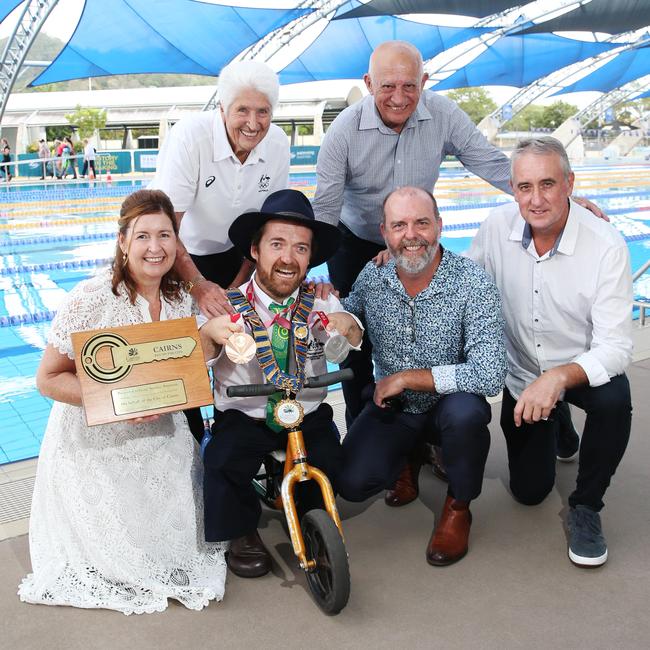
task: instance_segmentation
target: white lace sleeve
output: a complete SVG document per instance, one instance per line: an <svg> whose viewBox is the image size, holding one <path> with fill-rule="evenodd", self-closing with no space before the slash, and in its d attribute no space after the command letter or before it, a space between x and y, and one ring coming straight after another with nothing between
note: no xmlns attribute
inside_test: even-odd
<svg viewBox="0 0 650 650"><path fill-rule="evenodd" d="M105 269L96 276L80 283L74 288L63 302L52 324L48 340L57 350L71 358L74 357L71 336L73 332L138 324L144 322L139 304L132 305L123 287L117 288L121 295L115 296L111 291L111 269ZM191 316L191 297L183 292L180 301L168 303L166 308L169 320Z"/></svg>
<svg viewBox="0 0 650 650"><path fill-rule="evenodd" d="M76 285L60 306L51 327L47 341L60 352L74 359L71 337L72 332L82 331L99 327L102 315L106 312L106 307L115 298L111 292L110 283L110 272L104 271L96 276Z"/></svg>

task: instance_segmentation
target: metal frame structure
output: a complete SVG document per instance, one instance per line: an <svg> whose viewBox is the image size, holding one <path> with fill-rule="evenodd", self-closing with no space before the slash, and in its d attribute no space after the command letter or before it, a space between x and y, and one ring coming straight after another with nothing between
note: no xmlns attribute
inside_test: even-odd
<svg viewBox="0 0 650 650"><path fill-rule="evenodd" d="M546 93L551 89L561 87L566 80L580 72L587 73L590 69L600 65L624 52L650 44L650 36L646 36L630 44L622 44L620 48L608 51L586 60L561 69L536 81L519 91L505 104L499 107L486 118L494 120L499 127L523 110L527 106ZM620 34L600 42L613 42L621 38L625 38L626 34ZM504 119L503 114L505 105L511 106L508 118ZM617 92L618 89L606 94L605 97ZM605 108L613 104L609 103Z"/></svg>
<svg viewBox="0 0 650 650"><path fill-rule="evenodd" d="M52 10L57 4L59 0L28 0L12 33L9 37L0 61L0 121L2 120L8 99L30 48Z"/></svg>
<svg viewBox="0 0 650 650"><path fill-rule="evenodd" d="M608 108L625 101L633 97L650 89L650 73L621 87L615 89L603 95L586 107L578 112L573 118L579 121L582 127L587 124L600 115Z"/></svg>
<svg viewBox="0 0 650 650"><path fill-rule="evenodd" d="M259 60L265 62L269 60L293 39L317 22L325 18L349 0L305 0L299 4L297 8L314 8L313 12L298 18L283 27L276 30L251 46L239 56L237 60ZM203 108L204 111L216 109L218 101L218 86L214 93Z"/></svg>
<svg viewBox="0 0 650 650"><path fill-rule="evenodd" d="M542 5L539 9L540 13L518 24L502 27L495 26L494 30L479 37L479 41L469 45L465 44L458 45L459 51L454 60L470 55L473 51L483 47L489 48L494 42L504 36L515 35L526 27L532 25L534 21L542 18L549 20L591 1L592 0L557 0L558 6L550 12L546 6L546 0L538 0ZM493 23L509 18L518 16L522 11L522 5L518 5L483 18L471 26L476 28L485 27L491 27ZM435 69L431 63L438 57L434 58L425 63L425 71L429 73L430 77L447 73L452 74L461 68L454 68L452 63L446 63ZM527 7L528 11L535 10L532 4ZM473 58L477 57L483 50L476 52ZM446 77L435 80L440 81Z"/></svg>

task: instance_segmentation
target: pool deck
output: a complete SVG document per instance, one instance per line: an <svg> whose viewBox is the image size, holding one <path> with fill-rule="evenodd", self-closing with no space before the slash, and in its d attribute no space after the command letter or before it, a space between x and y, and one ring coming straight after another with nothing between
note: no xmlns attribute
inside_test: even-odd
<svg viewBox="0 0 650 650"><path fill-rule="evenodd" d="M3 648L102 649L233 648L391 648L500 649L504 648L639 649L648 647L650 583L648 496L650 492L650 436L650 328L637 331L635 361L629 370L634 406L632 433L627 452L607 494L602 518L611 556L603 568L577 569L568 560L563 522L578 465L558 463L556 487L542 505L527 508L515 502L508 493L505 445L498 424L498 405L494 407L491 444L482 496L471 505L474 517L470 553L460 562L447 568L431 568L424 560L425 547L445 495L445 486L425 467L420 475L421 498L401 509L386 508L380 496L361 504L340 503L352 577L352 592L348 606L337 617L327 618L314 607L276 512L265 511L260 530L274 558L273 571L262 579L246 580L229 574L224 601L197 613L173 603L165 613L130 617L108 611L25 605L18 600L15 588L30 566L26 534L0 541L0 637ZM581 413L574 409L576 423L581 423Z"/></svg>

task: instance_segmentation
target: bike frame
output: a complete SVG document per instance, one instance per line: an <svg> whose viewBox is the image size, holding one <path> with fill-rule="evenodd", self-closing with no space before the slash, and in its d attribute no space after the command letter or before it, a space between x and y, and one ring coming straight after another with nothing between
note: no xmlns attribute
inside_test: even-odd
<svg viewBox="0 0 650 650"><path fill-rule="evenodd" d="M301 568L308 571L316 568L316 561L307 559L305 545L298 517L294 499L294 491L296 483L312 480L317 482L321 490L326 510L336 525L343 539L344 539L341 521L338 512L332 487L326 475L320 470L308 464L302 430L298 427L288 429L288 440L284 472L284 476L281 487L281 496L290 536L294 552L299 561Z"/></svg>

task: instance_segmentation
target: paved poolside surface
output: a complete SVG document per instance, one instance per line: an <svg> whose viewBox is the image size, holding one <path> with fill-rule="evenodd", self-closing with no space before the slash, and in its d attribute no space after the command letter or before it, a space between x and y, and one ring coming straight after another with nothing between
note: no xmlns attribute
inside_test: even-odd
<svg viewBox="0 0 650 650"><path fill-rule="evenodd" d="M224 601L197 613L173 603L165 613L129 617L109 611L26 605L15 596L18 582L30 568L27 535L0 542L0 648L104 649L125 648L382 648L568 648L572 649L647 648L650 635L650 509L647 502L650 495L650 399L650 359L636 362L629 371L635 407L630 445L606 496L603 522L611 559L600 569L577 569L567 559L563 519L578 466L558 464L557 486L542 505L530 508L515 503L508 493L505 447L498 423L491 424L492 440L482 495L472 506L474 517L469 554L460 563L442 569L428 566L423 556L435 517L443 503L445 488L425 467L420 477L421 497L402 509L387 508L380 497L362 504L341 504L352 577L352 594L347 608L337 617L327 618L313 605L277 513L266 512L260 530L275 559L272 574L250 581L229 575ZM493 406L493 420L498 420L499 404ZM574 409L575 421L581 422L580 413Z"/></svg>

